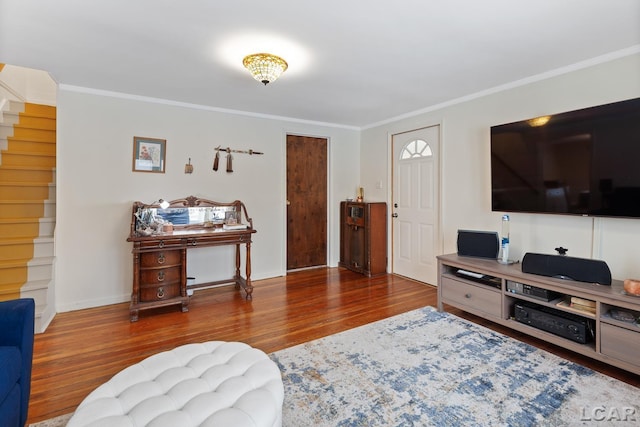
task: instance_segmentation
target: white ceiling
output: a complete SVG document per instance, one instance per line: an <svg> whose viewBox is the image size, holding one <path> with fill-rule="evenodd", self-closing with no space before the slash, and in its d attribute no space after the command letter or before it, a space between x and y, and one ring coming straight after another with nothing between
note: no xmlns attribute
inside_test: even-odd
<svg viewBox="0 0 640 427"><path fill-rule="evenodd" d="M0 0L0 62L48 71L57 82L68 87L114 92L218 108L361 128L518 81L609 58L640 51L640 0L325 0L321 1L287 0L257 1L241 0ZM265 87L251 78L240 62L245 55L264 50L287 59L290 67L279 80Z"/></svg>

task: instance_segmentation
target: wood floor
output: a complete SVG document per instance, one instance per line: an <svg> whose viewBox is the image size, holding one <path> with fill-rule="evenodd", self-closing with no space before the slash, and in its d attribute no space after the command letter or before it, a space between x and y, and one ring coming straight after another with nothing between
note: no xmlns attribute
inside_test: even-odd
<svg viewBox="0 0 640 427"><path fill-rule="evenodd" d="M436 307L436 288L394 275L368 278L341 268L322 268L296 272L283 277L254 282L253 301L246 301L240 292L229 286L197 291L191 299L189 313L181 313L178 308L170 307L153 312L141 312L139 322L129 322L128 303L58 314L45 333L36 335L35 342L29 424L73 411L88 393L122 369L151 355L187 343L213 340L243 341L268 353L428 305ZM535 345L639 387L640 377L531 338L447 306L448 311Z"/></svg>

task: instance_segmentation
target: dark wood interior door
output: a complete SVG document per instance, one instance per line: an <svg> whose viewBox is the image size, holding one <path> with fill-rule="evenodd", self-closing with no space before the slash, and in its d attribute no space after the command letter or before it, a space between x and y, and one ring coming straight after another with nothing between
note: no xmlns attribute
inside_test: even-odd
<svg viewBox="0 0 640 427"><path fill-rule="evenodd" d="M287 270L327 265L327 139L293 135L287 135Z"/></svg>

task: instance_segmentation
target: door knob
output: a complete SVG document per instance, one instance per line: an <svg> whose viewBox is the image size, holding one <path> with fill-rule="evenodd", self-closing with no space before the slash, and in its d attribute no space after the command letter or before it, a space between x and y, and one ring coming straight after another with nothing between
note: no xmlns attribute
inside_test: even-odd
<svg viewBox="0 0 640 427"><path fill-rule="evenodd" d="M287 207L288 206L292 203L288 200L286 202Z"/></svg>
<svg viewBox="0 0 640 427"><path fill-rule="evenodd" d="M398 214L397 213L393 213L392 216L393 218L397 218L398 216Z"/></svg>

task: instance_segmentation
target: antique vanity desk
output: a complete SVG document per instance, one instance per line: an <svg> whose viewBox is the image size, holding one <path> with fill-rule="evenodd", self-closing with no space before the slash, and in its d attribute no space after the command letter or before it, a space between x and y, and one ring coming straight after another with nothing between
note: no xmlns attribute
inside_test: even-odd
<svg viewBox="0 0 640 427"><path fill-rule="evenodd" d="M251 258L250 254L252 234L256 232L242 202L222 203L190 196L186 198L171 201L165 210L158 204L145 204L138 202L133 203L130 234L126 241L133 242L133 282L130 309L130 321L137 321L139 311L172 305L180 305L183 312L188 311L189 298L187 294L187 250L193 248L226 245L235 245L235 274L232 278L189 286L192 289L230 283L235 284L236 289L244 289L247 300L251 300L253 288L250 277L251 273ZM239 247L246 244L246 277L242 277L240 270L241 264L241 251Z"/></svg>

